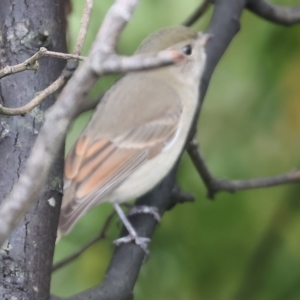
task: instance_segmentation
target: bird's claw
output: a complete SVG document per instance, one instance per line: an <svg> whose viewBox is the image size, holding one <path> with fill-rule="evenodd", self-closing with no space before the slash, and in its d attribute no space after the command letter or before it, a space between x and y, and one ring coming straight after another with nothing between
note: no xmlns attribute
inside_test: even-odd
<svg viewBox="0 0 300 300"><path fill-rule="evenodd" d="M133 206L129 211L127 215L128 216L130 216L138 214L148 214L152 215L157 222L160 223L161 219L158 208L152 206L148 206L142 205L144 206Z"/></svg>
<svg viewBox="0 0 300 300"><path fill-rule="evenodd" d="M120 246L122 244L126 244L132 242L133 242L141 248L144 252L147 258L149 255L149 253L148 246L151 241L151 239L146 237L142 237L136 236L128 235L124 237L118 239L113 242L116 246Z"/></svg>

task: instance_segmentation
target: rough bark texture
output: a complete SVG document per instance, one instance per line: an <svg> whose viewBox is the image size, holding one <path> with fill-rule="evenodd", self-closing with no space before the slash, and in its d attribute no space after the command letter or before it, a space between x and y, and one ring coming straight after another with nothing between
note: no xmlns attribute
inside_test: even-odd
<svg viewBox="0 0 300 300"><path fill-rule="evenodd" d="M63 152L62 150L50 175L47 189L44 194L26 216L0 251L0 299L31 299L48 299L49 295L52 261L58 214L61 198ZM66 52L65 31L64 1L58 0L46 0L42 1L30 0L0 0L0 68L22 62L44 45L48 50ZM55 96L49 98L27 115L11 117L0 116L0 203L7 196L18 179L44 119L44 113L55 100ZM3 78L0 82L0 103L7 107L17 107L25 104L38 92L45 88L57 78L65 64L62 60L50 58L44 58L39 61L41 66L37 72L27 71Z"/></svg>

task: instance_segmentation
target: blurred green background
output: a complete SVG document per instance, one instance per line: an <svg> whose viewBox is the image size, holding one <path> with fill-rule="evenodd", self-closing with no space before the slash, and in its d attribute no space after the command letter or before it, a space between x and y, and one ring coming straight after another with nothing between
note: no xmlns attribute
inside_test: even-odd
<svg viewBox="0 0 300 300"><path fill-rule="evenodd" d="M217 195L214 201L207 200L205 188L186 154L181 163L178 181L184 190L194 193L196 202L177 206L165 214L161 224L156 231L150 248L151 256L147 263L143 266L134 291L136 300L181 300L300 299L300 184L240 192L233 195L223 192ZM241 22L241 30L233 41L214 72L204 104L198 128L198 138L209 166L215 175L222 178L239 179L276 175L299 167L300 136L300 26L286 28L268 22L244 10ZM77 260L54 273L52 284L52 293L62 296L68 296L99 284L102 280L112 254L111 242L118 236L119 228L115 219L108 231L107 239L92 246ZM142 0L132 20L125 30L119 45L119 52L126 54L133 53L140 41L150 33L162 27L180 24L198 6L198 0L179 1L175 0ZM63 238L56 248L55 262L71 254L97 234L112 208L108 203L94 209L78 223L72 233ZM103 17L113 0L95 1L91 24L83 54L87 53ZM69 17L69 43L71 52L77 35L84 1L73 0L73 12ZM73 125L67 139L67 149L69 149L92 113L84 113ZM102 79L91 93L94 97L105 91L116 79L114 75ZM212 6L204 17L193 26L198 30L205 30L212 13ZM299 4L296 0L281 0L272 2L284 5Z"/></svg>

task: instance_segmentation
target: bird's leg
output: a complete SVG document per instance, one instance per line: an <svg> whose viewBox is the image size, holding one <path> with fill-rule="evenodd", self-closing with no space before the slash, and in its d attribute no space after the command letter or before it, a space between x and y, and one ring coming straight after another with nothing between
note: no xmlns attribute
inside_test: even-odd
<svg viewBox="0 0 300 300"><path fill-rule="evenodd" d="M127 230L129 234L129 235L118 239L114 241L114 244L118 246L123 243L128 243L134 241L145 253L147 257L149 255L148 246L149 242L150 244L151 239L146 237L139 237L135 230L120 207L120 205L115 203L114 207L116 211Z"/></svg>
<svg viewBox="0 0 300 300"><path fill-rule="evenodd" d="M148 214L152 215L157 222L160 223L161 219L161 217L157 208L152 206L141 205L139 206L133 206L129 211L127 215L127 216L131 216L137 214Z"/></svg>

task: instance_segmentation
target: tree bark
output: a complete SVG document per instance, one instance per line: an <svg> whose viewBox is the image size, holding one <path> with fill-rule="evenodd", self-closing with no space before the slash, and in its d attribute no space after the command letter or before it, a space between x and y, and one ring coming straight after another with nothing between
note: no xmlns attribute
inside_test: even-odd
<svg viewBox="0 0 300 300"><path fill-rule="evenodd" d="M0 299L40 299L38 300L49 299L49 294L52 262L61 197L63 160L63 148L60 153L49 177L47 188L37 203L29 212L2 248L0 252ZM48 50L66 52L64 0L46 0L42 1L30 0L1 0L0 5L0 68L22 62L33 54L41 47L46 47ZM39 106L25 116L16 116L12 117L0 116L0 203L8 195L23 169L27 158L43 123L45 110L52 105L56 97L52 96L47 99ZM59 76L65 64L62 60L51 58L41 58L38 72L26 71L3 78L0 82L0 103L7 107L18 107L24 105L38 92L44 89Z"/></svg>

